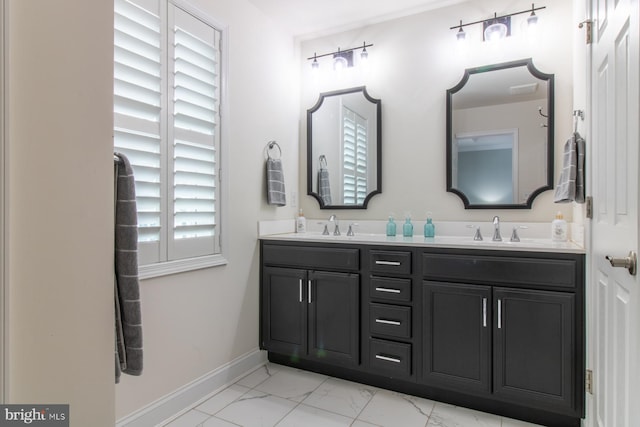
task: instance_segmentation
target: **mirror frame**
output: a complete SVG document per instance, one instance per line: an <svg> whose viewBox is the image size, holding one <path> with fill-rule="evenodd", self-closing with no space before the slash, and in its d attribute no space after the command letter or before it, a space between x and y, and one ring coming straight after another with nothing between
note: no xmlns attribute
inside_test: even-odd
<svg viewBox="0 0 640 427"><path fill-rule="evenodd" d="M382 192L382 127L381 100L371 97L368 93L365 86L360 86L347 89L321 93L317 102L313 107L307 110L307 194L315 198L318 202L321 209L366 209L369 201L374 196ZM312 114L318 110L323 104L325 98L329 97L349 94L361 92L367 100L375 105L376 111L376 136L375 147L377 151L376 168L376 188L370 191L361 205L325 205L319 194L313 191L313 143Z"/></svg>
<svg viewBox="0 0 640 427"><path fill-rule="evenodd" d="M531 58L520 60L466 69L460 82L455 86L447 90L446 95L446 161L447 175L446 179L447 191L455 194L462 199L465 209L531 209L534 199L542 192L553 189L554 163L554 74L543 73L534 66ZM453 95L463 88L472 74L489 72L522 66L526 66L529 72L538 79L547 81L547 164L547 182L542 186L531 192L525 204L472 204L464 193L452 187L452 167L453 121Z"/></svg>

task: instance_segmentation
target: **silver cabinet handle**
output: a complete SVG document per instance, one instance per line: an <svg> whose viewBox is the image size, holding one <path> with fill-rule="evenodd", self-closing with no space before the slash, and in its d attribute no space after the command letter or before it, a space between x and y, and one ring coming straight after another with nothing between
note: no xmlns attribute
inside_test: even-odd
<svg viewBox="0 0 640 427"><path fill-rule="evenodd" d="M375 290L379 292L394 293L398 294L401 293L401 290L397 289L387 288L380 287L376 287Z"/></svg>
<svg viewBox="0 0 640 427"><path fill-rule="evenodd" d="M497 325L498 329L501 329L502 327L502 323L501 319L502 315L502 304L500 299L498 299L498 306L497 321Z"/></svg>
<svg viewBox="0 0 640 427"><path fill-rule="evenodd" d="M379 355L378 354L374 356L377 359L391 362L396 363L401 363L401 360L397 358L395 358Z"/></svg>
<svg viewBox="0 0 640 427"><path fill-rule="evenodd" d="M487 327L487 298L483 298L482 303L483 321L483 327Z"/></svg>
<svg viewBox="0 0 640 427"><path fill-rule="evenodd" d="M628 269L629 273L635 276L637 271L637 255L634 251L630 251L627 257L619 258L614 257L606 255L605 257L610 263L612 267L622 267Z"/></svg>
<svg viewBox="0 0 640 427"><path fill-rule="evenodd" d="M308 281L308 304L311 304L312 302L312 281L310 278Z"/></svg>
<svg viewBox="0 0 640 427"><path fill-rule="evenodd" d="M396 261L392 261L376 260L375 263L377 265L381 265L396 266L400 266L401 264L401 262Z"/></svg>
<svg viewBox="0 0 640 427"><path fill-rule="evenodd" d="M398 321L389 320L381 319L377 319L379 318L375 319L375 322L378 323L396 326L400 326L402 322Z"/></svg>
<svg viewBox="0 0 640 427"><path fill-rule="evenodd" d="M301 277L299 280L299 302L302 303L303 301L303 280Z"/></svg>

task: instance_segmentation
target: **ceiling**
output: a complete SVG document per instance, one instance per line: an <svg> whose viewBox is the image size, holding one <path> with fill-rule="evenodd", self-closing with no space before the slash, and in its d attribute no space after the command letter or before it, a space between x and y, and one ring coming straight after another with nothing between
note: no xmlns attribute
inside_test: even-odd
<svg viewBox="0 0 640 427"><path fill-rule="evenodd" d="M301 38L307 38L333 32L345 30L417 13L463 2L469 0L248 0L264 13L286 28L295 36Z"/></svg>

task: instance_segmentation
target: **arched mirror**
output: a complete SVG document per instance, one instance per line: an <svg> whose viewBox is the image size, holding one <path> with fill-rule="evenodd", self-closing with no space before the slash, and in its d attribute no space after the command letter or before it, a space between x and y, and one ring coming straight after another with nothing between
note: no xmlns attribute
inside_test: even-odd
<svg viewBox="0 0 640 427"><path fill-rule="evenodd" d="M367 92L364 86L344 90L322 93L314 106L307 111L307 194L313 196L319 201L321 209L365 209L371 197L381 192L381 100L372 98Z"/></svg>
<svg viewBox="0 0 640 427"><path fill-rule="evenodd" d="M554 76L537 70L530 59L467 69L459 83L447 91L447 191L455 193L462 199L466 209L530 209L535 197L542 192L553 188L553 164Z"/></svg>

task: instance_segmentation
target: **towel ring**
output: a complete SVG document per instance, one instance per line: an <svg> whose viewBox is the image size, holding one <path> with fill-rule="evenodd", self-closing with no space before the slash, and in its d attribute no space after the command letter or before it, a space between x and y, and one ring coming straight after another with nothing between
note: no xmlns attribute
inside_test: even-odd
<svg viewBox="0 0 640 427"><path fill-rule="evenodd" d="M575 110L573 111L574 123L574 133L577 133L578 131L578 124L579 120L582 121L584 121L584 111L582 110Z"/></svg>
<svg viewBox="0 0 640 427"><path fill-rule="evenodd" d="M320 169L327 169L327 163L326 156L324 155L320 155L319 157L319 161Z"/></svg>
<svg viewBox="0 0 640 427"><path fill-rule="evenodd" d="M282 154L282 152L281 148L278 143L274 140L269 142L268 142L266 147L268 159L280 159ZM278 157L272 157L271 154L271 150L273 150L274 146L278 148Z"/></svg>

